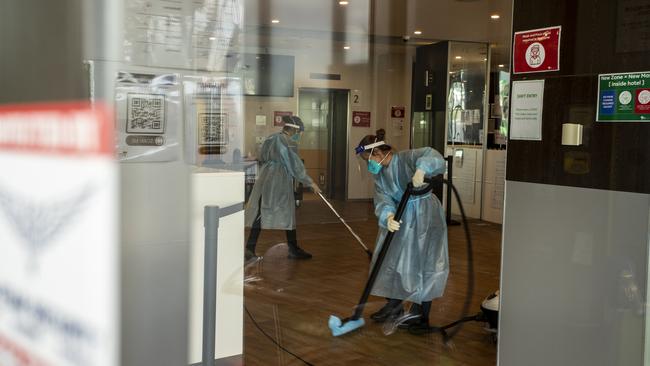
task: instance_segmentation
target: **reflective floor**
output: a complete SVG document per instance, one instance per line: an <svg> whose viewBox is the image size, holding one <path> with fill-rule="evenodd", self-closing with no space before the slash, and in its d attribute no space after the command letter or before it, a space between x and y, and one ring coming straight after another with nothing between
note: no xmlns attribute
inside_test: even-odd
<svg viewBox="0 0 650 366"><path fill-rule="evenodd" d="M450 344L445 344L439 334L419 336L374 323L367 317L385 304L383 299L371 297L364 314L367 323L361 330L339 337L332 337L326 321L331 314L343 317L350 316L366 281L369 263L365 253L334 215L320 202L308 196L297 211L299 244L315 256L310 261L288 261L284 231L262 231L257 252L264 255L264 259L247 267L247 283L245 289L245 301L247 309L261 328L286 349L314 365L496 365L496 344L492 334L486 331L484 323L467 323L456 335ZM477 314L481 301L499 287L501 226L473 220L470 225L474 246L475 289L469 315ZM461 317L467 291L467 258L465 237L462 226L449 227L449 244L451 271L444 298L434 300L430 320L431 325L447 324ZM245 339L244 348L246 365L300 365L305 363L281 349L262 333L245 312ZM341 214L370 247L374 247L377 226L370 202L334 203Z"/></svg>

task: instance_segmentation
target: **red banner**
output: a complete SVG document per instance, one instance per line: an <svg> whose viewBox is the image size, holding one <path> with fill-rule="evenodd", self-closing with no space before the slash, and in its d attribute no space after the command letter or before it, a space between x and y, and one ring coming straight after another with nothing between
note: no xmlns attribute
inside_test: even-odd
<svg viewBox="0 0 650 366"><path fill-rule="evenodd" d="M282 120L283 116L292 116L293 114L292 112L288 111L274 111L274 126L284 126L284 124Z"/></svg>
<svg viewBox="0 0 650 366"><path fill-rule="evenodd" d="M405 111L405 107L401 106L393 106L391 109L391 117L394 118L404 118Z"/></svg>
<svg viewBox="0 0 650 366"><path fill-rule="evenodd" d="M528 73L558 71L560 68L560 44L561 26L556 26L547 28L525 31L516 32L514 36L513 61L513 71L515 74L524 73Z"/></svg>
<svg viewBox="0 0 650 366"><path fill-rule="evenodd" d="M371 125L371 112L358 111L354 111L352 117L352 126L355 127L370 127Z"/></svg>
<svg viewBox="0 0 650 366"><path fill-rule="evenodd" d="M62 103L29 104L0 106L0 150L16 150L28 152L50 152L56 154L83 155L93 154L106 155L112 155L114 150L112 114L109 109L102 105L92 105L86 102L66 102Z"/></svg>

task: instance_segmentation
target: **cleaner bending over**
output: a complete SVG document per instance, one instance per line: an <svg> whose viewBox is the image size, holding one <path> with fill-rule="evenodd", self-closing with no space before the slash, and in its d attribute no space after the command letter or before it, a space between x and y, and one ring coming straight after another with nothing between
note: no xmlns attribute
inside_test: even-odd
<svg viewBox="0 0 650 366"><path fill-rule="evenodd" d="M295 116L284 116L283 120L284 124L283 130L268 137L262 146L259 157L261 165L258 177L255 183L245 211L245 218L246 226L251 228L246 248L246 259L248 260L256 258L255 249L259 235L262 229L272 229L285 230L289 248L288 258L295 259L310 259L312 255L300 248L297 243L295 211L295 201L292 178L312 188L315 193L321 193L320 189L307 174L303 163L296 153L289 146L298 143L301 133L304 129L304 125L300 118Z"/></svg>
<svg viewBox="0 0 650 366"><path fill-rule="evenodd" d="M362 139L357 150L358 155L367 162L369 172L373 174L375 183L375 194L374 198L375 212L380 226L371 269L375 262L377 255L388 231L395 232L392 242L371 292L375 296L386 297L387 304L370 317L377 322L382 322L399 317L403 311L402 301L409 301L413 303L410 312L414 317L406 321L401 327L427 327L432 300L442 296L446 285L449 270L448 255L447 230L444 213L438 198L431 194L412 198L408 202L401 221L397 222L394 217L400 200L410 181L416 187L424 186L424 178L442 174L445 170L445 159L436 151L429 147L398 152L384 142L384 129L378 130L376 136L368 135Z"/></svg>

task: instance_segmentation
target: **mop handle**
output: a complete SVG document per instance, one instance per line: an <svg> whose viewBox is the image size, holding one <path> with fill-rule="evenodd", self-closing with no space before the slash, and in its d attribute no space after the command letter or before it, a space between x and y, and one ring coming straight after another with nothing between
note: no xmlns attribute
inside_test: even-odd
<svg viewBox="0 0 650 366"><path fill-rule="evenodd" d="M318 193L318 194L321 198L342 223L354 237L364 249L368 252L369 248L364 244L362 240L352 229L345 221L335 209L331 204L322 194L323 193Z"/></svg>
<svg viewBox="0 0 650 366"><path fill-rule="evenodd" d="M389 231L384 240L364 289L359 302L356 307L353 316L349 319L354 320L358 320L361 316L366 303L370 295L372 288L381 268L383 262L395 233ZM425 182L429 184L426 187L417 189L413 187L412 183L408 183L406 190L401 199L393 220L400 221L405 210L407 203L411 196L418 196L426 194L432 191L433 187L431 178L425 178Z"/></svg>

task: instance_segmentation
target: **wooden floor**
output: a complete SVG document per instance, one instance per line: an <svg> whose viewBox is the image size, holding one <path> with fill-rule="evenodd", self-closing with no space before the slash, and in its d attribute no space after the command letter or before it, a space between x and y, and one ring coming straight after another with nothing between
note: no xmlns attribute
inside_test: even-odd
<svg viewBox="0 0 650 366"><path fill-rule="evenodd" d="M369 263L366 256L354 239L323 204L313 199L306 199L298 211L298 239L301 246L315 256L311 261L293 261L286 258L287 249L283 231L263 231L256 252L265 256L259 263L247 267L247 283L245 289L245 305L263 330L292 352L314 365L418 365L475 366L496 364L496 345L480 323L468 323L458 332L450 346L444 345L439 335L416 336L402 330L387 335L382 326L370 322L367 315L384 305L384 299L371 298L365 310L366 326L355 332L339 337L332 337L326 323L330 314L346 317L350 315L366 281ZM476 285L472 300L471 314L478 312L481 301L499 287L501 226L477 221L473 221L470 226L474 244L474 262ZM430 320L432 324L444 324L459 318L466 297L467 273L466 243L462 226L449 227L450 274L444 298L434 300ZM259 331L245 313L244 361L246 365L300 365L304 363L280 349ZM341 214L370 247L374 247L377 226L370 202L335 203Z"/></svg>

